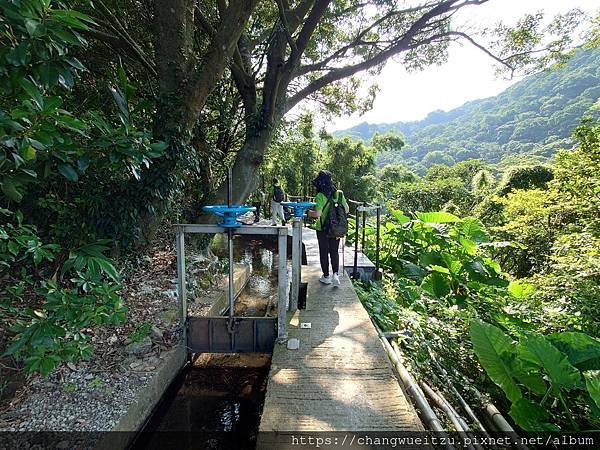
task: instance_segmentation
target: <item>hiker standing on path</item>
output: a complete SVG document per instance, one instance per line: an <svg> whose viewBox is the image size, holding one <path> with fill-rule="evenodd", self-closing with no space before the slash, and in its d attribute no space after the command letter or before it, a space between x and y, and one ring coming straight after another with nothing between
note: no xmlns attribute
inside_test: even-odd
<svg viewBox="0 0 600 450"><path fill-rule="evenodd" d="M286 225L283 207L280 202L284 201L286 196L285 193L281 187L277 178L273 178L271 187L269 192L269 196L271 207L272 222L271 225L273 226L277 225L277 220L280 216L282 223L282 225Z"/></svg>
<svg viewBox="0 0 600 450"><path fill-rule="evenodd" d="M250 199L251 205L257 209L254 212L254 223L259 222L260 218L260 212L265 200L266 195L259 187L251 194Z"/></svg>
<svg viewBox="0 0 600 450"><path fill-rule="evenodd" d="M316 231L319 249L320 258L320 262L323 274L319 281L325 284L333 284L334 287L339 287L340 283L338 272L339 270L339 254L338 252L341 234L347 233L347 215L349 211L349 206L342 191L335 189L332 180L332 176L330 172L322 169L313 181L313 185L318 192L315 198L316 207L308 212L309 217L317 218L314 227ZM330 217L333 208L335 208L336 219L340 219L339 209L345 213L344 217L337 221L334 225L337 229L332 231ZM331 260L332 273L332 277L329 276L329 260ZM343 229L344 225L338 222L345 222L345 232Z"/></svg>

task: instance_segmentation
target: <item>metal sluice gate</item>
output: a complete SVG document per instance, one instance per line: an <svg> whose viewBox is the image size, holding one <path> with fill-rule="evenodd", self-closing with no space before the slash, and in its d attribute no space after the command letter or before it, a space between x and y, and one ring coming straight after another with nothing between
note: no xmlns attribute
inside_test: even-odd
<svg viewBox="0 0 600 450"><path fill-rule="evenodd" d="M188 348L193 353L244 353L249 352L268 353L272 352L277 336L277 318L263 317L238 317L233 319L233 331L229 332L229 319L225 317L190 317L188 323Z"/></svg>
<svg viewBox="0 0 600 450"><path fill-rule="evenodd" d="M244 225L237 220L237 216L256 209L248 206L232 204L231 168L228 174L228 200L227 205L204 206L203 210L221 217L221 222L217 224L176 224L177 234L176 246L177 252L178 294L181 321L188 350L191 353L243 353L248 352L271 353L277 340L284 341L287 337L285 327L287 309L297 310L301 287L302 224L305 211L316 204L307 202L285 203L294 210L292 241L292 283L290 296L287 269L287 250L288 228L284 226L268 226ZM252 235L273 236L277 238L278 256L278 317L243 317L234 315L233 250L233 235ZM185 259L185 233L199 233L212 234L227 233L228 243L229 277L228 286L228 316L194 317L187 317L187 299Z"/></svg>

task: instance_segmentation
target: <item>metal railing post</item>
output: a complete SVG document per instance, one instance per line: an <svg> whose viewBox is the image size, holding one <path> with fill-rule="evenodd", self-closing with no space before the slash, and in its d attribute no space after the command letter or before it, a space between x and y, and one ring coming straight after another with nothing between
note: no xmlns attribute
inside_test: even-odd
<svg viewBox="0 0 600 450"><path fill-rule="evenodd" d="M355 241L353 271L352 278L357 280L358 276L358 244L359 236L358 238L359 228L359 208L357 203L356 207L355 218Z"/></svg>
<svg viewBox="0 0 600 450"><path fill-rule="evenodd" d="M279 227L278 242L278 256L279 260L278 269L278 338L280 342L287 338L286 329L287 297L287 289L288 285L287 276L287 227Z"/></svg>
<svg viewBox="0 0 600 450"><path fill-rule="evenodd" d="M367 214L366 210L367 202L363 202L362 207L363 205L362 218L362 228L361 232L362 232L361 246L361 250L364 254L365 250L365 239L366 219L366 214Z"/></svg>
<svg viewBox="0 0 600 450"><path fill-rule="evenodd" d="M183 228L184 227L178 226L176 236L177 273L178 285L178 300L180 312L180 322L182 327L183 341L186 342L187 331L186 327L187 321L187 297L186 280L185 257L185 236Z"/></svg>
<svg viewBox="0 0 600 450"><path fill-rule="evenodd" d="M376 280L380 279L380 237L381 215L381 207L378 203L376 213L376 247L375 260L376 258L375 265L375 274Z"/></svg>

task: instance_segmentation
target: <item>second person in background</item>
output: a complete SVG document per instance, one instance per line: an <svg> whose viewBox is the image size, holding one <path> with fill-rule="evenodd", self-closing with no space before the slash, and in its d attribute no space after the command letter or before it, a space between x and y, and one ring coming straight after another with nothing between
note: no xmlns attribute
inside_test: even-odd
<svg viewBox="0 0 600 450"><path fill-rule="evenodd" d="M286 196L277 178L273 178L272 183L269 192L269 197L271 208L272 221L271 225L273 226L277 225L277 219L280 218L282 225L286 225L283 207L280 202L285 201Z"/></svg>
<svg viewBox="0 0 600 450"><path fill-rule="evenodd" d="M336 189L332 180L332 174L326 170L321 170L317 176L313 181L313 185L317 191L315 199L316 205L314 209L307 212L309 216L317 219L314 226L317 236L320 258L320 262L323 274L319 281L325 284L333 284L334 287L338 287L340 283L338 272L339 270L339 250L340 237L331 236L329 228L329 216L332 206L341 204L347 215L349 211L349 206L342 191ZM331 259L332 276L330 278L329 263Z"/></svg>

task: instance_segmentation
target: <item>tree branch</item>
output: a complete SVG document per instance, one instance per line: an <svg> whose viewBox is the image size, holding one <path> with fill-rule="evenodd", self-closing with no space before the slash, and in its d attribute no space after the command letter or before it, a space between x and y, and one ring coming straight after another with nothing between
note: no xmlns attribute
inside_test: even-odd
<svg viewBox="0 0 600 450"><path fill-rule="evenodd" d="M292 55L297 54L298 50L296 43L292 37L290 28L286 16L286 12L282 0L276 0L279 12L279 17L283 28L285 33L286 39L291 49Z"/></svg>
<svg viewBox="0 0 600 450"><path fill-rule="evenodd" d="M346 52L360 45L368 44L362 38L372 30L386 21L401 14L414 13L432 7L431 3L428 4L411 8L407 8L402 10L395 10L388 13L381 17L359 32L357 34L351 42L335 51L335 52L322 61L301 67L295 74L297 76L303 75L310 72L322 70L332 61L341 57L345 56ZM427 25L435 25L436 23L444 21L446 19L441 19ZM470 0L473 1L480 1L484 2L489 0ZM449 10L456 9L456 6L449 8ZM458 0L451 0L449 3L454 2ZM370 42L369 45L374 45L374 42Z"/></svg>
<svg viewBox="0 0 600 450"><path fill-rule="evenodd" d="M395 55L411 48L411 44L414 38L426 27L430 24L430 20L443 15L458 8L458 0L447 0L439 3L428 11L415 21L406 33L394 44L390 46L373 57L356 64L331 70L326 74L310 83L305 87L288 99L285 106L287 112L303 99L332 82L351 76L359 72L376 66L384 62L389 58ZM484 3L489 0L466 0L461 3L462 6ZM445 36L459 32L449 32L442 35L437 35L436 39ZM424 45L426 41L420 41L419 45Z"/></svg>
<svg viewBox="0 0 600 450"><path fill-rule="evenodd" d="M140 54L133 49L129 42L123 39L119 36L92 28L88 28L90 29L78 31L82 34L102 42L111 47L114 51L123 50L133 59L141 63L153 76L157 75L156 70L152 62L145 58L145 56Z"/></svg>
<svg viewBox="0 0 600 450"><path fill-rule="evenodd" d="M186 112L184 116L184 130L191 132L194 128L198 116L210 94L223 73L235 51L239 39L250 16L259 0L231 0L222 14L220 23L206 52L202 67L190 77L184 94L186 98L185 106ZM224 7L221 3L220 8Z"/></svg>
<svg viewBox="0 0 600 450"><path fill-rule="evenodd" d="M100 7L100 9L103 13L111 22L112 27L123 41L126 42L133 52L148 70L150 70L155 77L157 73L155 66L150 61L141 48L133 39L115 15L101 0L97 0L97 3Z"/></svg>
<svg viewBox="0 0 600 450"><path fill-rule="evenodd" d="M304 0L299 3L295 9L290 11L290 17L288 21L291 31L295 32L300 25L301 25L304 18L308 12L312 7L314 3L314 0Z"/></svg>
<svg viewBox="0 0 600 450"><path fill-rule="evenodd" d="M256 81L254 77L248 73L247 63L244 63L243 51L239 47L245 48L245 40L243 35L238 42L233 55L233 60L230 66L233 80L242 100L246 114L245 115L246 119L255 113L257 109L257 100ZM249 59L248 55L246 55L246 59Z"/></svg>
<svg viewBox="0 0 600 450"><path fill-rule="evenodd" d="M467 34L463 32L453 31L446 33L449 35L458 36L466 40L490 57L499 63L511 70L511 77L514 75L515 68L511 65L505 60L501 58L494 54L489 50L482 45L475 41L472 37Z"/></svg>
<svg viewBox="0 0 600 450"><path fill-rule="evenodd" d="M295 65L301 54L303 54L316 28L332 0L316 0L315 4L311 10L299 34L296 42L298 53L295 60L290 59L290 64Z"/></svg>
<svg viewBox="0 0 600 450"><path fill-rule="evenodd" d="M201 29L203 29L212 39L217 33L217 32L204 15L201 10L197 3L195 6L195 13L196 11L195 17Z"/></svg>

